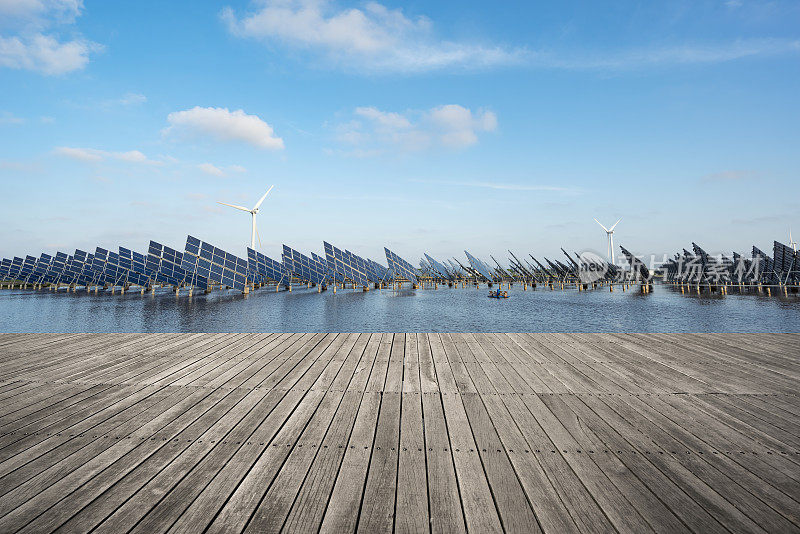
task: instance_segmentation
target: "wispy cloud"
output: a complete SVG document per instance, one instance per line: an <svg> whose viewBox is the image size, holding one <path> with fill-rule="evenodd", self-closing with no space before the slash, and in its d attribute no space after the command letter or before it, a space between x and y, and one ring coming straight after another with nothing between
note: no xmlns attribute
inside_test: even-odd
<svg viewBox="0 0 800 534"><path fill-rule="evenodd" d="M63 146L54 148L54 154L78 161L89 162L100 162L106 160L114 160L132 163L136 163L152 165L164 165L163 161L150 159L141 152L137 150L118 152L107 151L89 148L72 147Z"/></svg>
<svg viewBox="0 0 800 534"><path fill-rule="evenodd" d="M120 98L118 102L122 105L132 105L145 103L147 101L147 97L143 94L139 93L128 92Z"/></svg>
<svg viewBox="0 0 800 534"><path fill-rule="evenodd" d="M436 107L426 111L393 112L380 110L374 107L360 107L355 109L351 119L335 126L337 141L351 147L352 155L363 157L378 155L390 150L394 152L401 151L406 152L422 150L437 146L459 149L476 144L480 133L495 131L497 127L497 117L492 111L484 110L473 111L462 106L450 104Z"/></svg>
<svg viewBox="0 0 800 534"><path fill-rule="evenodd" d="M9 112L0 112L0 125L18 125L23 124L27 121L24 118L18 117L13 114Z"/></svg>
<svg viewBox="0 0 800 534"><path fill-rule="evenodd" d="M625 49L579 49L514 46L465 41L448 41L437 36L433 22L426 16L409 17L400 9L391 9L377 2L370 2L362 8L344 8L329 0L266 0L253 10L239 15L229 6L222 11L221 17L233 35L307 52L321 64L362 73L412 73L444 69L471 70L510 65L563 70L597 70L620 71L655 67L717 63L757 57L767 57L800 53L800 39L751 38L720 42L687 42L637 46ZM741 6L741 1L729 0L728 7Z"/></svg>
<svg viewBox="0 0 800 534"><path fill-rule="evenodd" d="M84 68L88 62L90 54L100 51L103 47L80 36L76 36L72 25L81 12L83 5L82 0L0 0L0 18L3 22L3 29L11 33L0 36L0 67L37 71L46 75L59 75ZM58 28L69 28L72 37L64 40L60 38Z"/></svg>
<svg viewBox="0 0 800 534"><path fill-rule="evenodd" d="M642 47L625 50L614 50L587 52L540 51L530 53L528 63L536 67L571 70L608 70L615 71L640 69L651 67L689 65L720 63L750 58L800 54L800 40L782 39L741 39L736 41L717 43L692 43L654 47Z"/></svg>
<svg viewBox="0 0 800 534"><path fill-rule="evenodd" d="M198 137L208 137L220 141L227 141L244 142L258 148L277 150L284 149L284 143L282 138L275 136L272 126L256 115L250 115L241 110L230 111L226 108L202 107L197 106L192 109L170 113L167 118L170 125L162 131L165 135L176 134L183 134Z"/></svg>
<svg viewBox="0 0 800 534"><path fill-rule="evenodd" d="M497 45L483 45L478 43L443 40L435 36L431 20L423 16L409 18L399 9L391 9L376 2L367 3L363 9L352 8L346 9L324 0L268 0L256 10L239 17L228 6L222 11L222 18L233 35L270 42L277 42L293 48L309 50L320 55L326 62L348 68L395 72L417 72L448 68L472 69L519 63L524 55L524 50L510 49Z"/></svg>
<svg viewBox="0 0 800 534"><path fill-rule="evenodd" d="M203 172L210 175L220 177L227 177L234 173L242 173L247 172L245 168L239 165L233 165L225 167L219 167L211 163L203 163L196 166L198 169Z"/></svg>

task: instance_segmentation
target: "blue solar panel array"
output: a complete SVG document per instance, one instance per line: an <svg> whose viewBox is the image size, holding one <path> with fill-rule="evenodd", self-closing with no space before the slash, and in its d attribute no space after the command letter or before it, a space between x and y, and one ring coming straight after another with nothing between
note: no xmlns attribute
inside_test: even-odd
<svg viewBox="0 0 800 534"><path fill-rule="evenodd" d="M188 235L186 243L182 266L187 273L188 277L193 285L206 289L212 284L222 284L243 291L247 285L248 265L247 261L199 239Z"/></svg>
<svg viewBox="0 0 800 534"><path fill-rule="evenodd" d="M71 261L71 257L62 252L57 252L56 256L53 259L50 268L46 274L45 279L48 283L59 284L63 282L63 280L68 261Z"/></svg>
<svg viewBox="0 0 800 534"><path fill-rule="evenodd" d="M366 287L369 283L365 260L347 251L341 250L327 242L323 243L326 257L327 269L344 279L349 280L355 284Z"/></svg>
<svg viewBox="0 0 800 534"><path fill-rule="evenodd" d="M385 247L385 251L387 262L389 269L393 272L394 278L404 278L409 281L415 283L417 282L417 273L415 268L409 263Z"/></svg>
<svg viewBox="0 0 800 534"><path fill-rule="evenodd" d="M453 277L447 268L441 263L436 260L426 253L425 257L433 270L441 277L451 279Z"/></svg>
<svg viewBox="0 0 800 534"><path fill-rule="evenodd" d="M256 276L261 277L260 279L254 278L261 283L268 281L279 283L286 277L283 264L272 259L249 247L247 248L248 256L248 266L250 273L254 272Z"/></svg>
<svg viewBox="0 0 800 534"><path fill-rule="evenodd" d="M367 258L366 260L368 272L371 273L369 278L377 282L382 282L388 280L391 276L390 270L378 263L373 260Z"/></svg>
<svg viewBox="0 0 800 534"><path fill-rule="evenodd" d="M326 280L327 266L283 244L283 252L282 257L285 270L299 279L305 282L317 284L324 284Z"/></svg>
<svg viewBox="0 0 800 534"><path fill-rule="evenodd" d="M119 251L120 266L128 271L128 283L138 285L144 287L150 287L156 274L151 271L146 268L146 257L142 254L120 246Z"/></svg>
<svg viewBox="0 0 800 534"><path fill-rule="evenodd" d="M329 283L342 283L345 281L343 277L335 272L328 264L327 260L323 257L313 252L311 254L311 259L319 263L325 267L326 271L326 281Z"/></svg>
<svg viewBox="0 0 800 534"><path fill-rule="evenodd" d="M472 268L489 281L491 281L495 278L491 268L483 262L477 258L473 256L465 250L465 254L469 261Z"/></svg>
<svg viewBox="0 0 800 534"><path fill-rule="evenodd" d="M9 279L9 273L11 268L12 260L5 257L0 264L0 280L6 281L5 280Z"/></svg>
<svg viewBox="0 0 800 534"><path fill-rule="evenodd" d="M45 282L45 276L52 262L52 258L50 255L43 253L35 264L32 273L29 277L28 281L31 283L37 284Z"/></svg>
<svg viewBox="0 0 800 534"><path fill-rule="evenodd" d="M37 260L34 256L26 255L21 267L19 274L19 279L26 282L30 282L30 278L33 273Z"/></svg>
<svg viewBox="0 0 800 534"><path fill-rule="evenodd" d="M146 268L151 272L155 273L155 280L159 283L172 285L178 287L182 285L186 278L186 273L181 266L183 257L183 253L154 241L151 240L148 249L148 255L146 261Z"/></svg>

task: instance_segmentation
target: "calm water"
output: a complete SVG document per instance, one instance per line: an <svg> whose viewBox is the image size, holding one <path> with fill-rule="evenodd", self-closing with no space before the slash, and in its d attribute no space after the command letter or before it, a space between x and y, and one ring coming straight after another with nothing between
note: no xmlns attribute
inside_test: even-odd
<svg viewBox="0 0 800 534"><path fill-rule="evenodd" d="M190 299L184 294L177 298L170 292L120 295L8 290L0 290L0 332L355 332L406 331L453 332L457 331L488 332L800 332L800 299L796 295L785 298L731 294L725 297L685 296L670 287L656 285L652 293L644 295L637 291L597 290L585 292L511 289L507 300L489 299L485 288L354 292L350 290L318 293L314 290L296 289L292 292L276 292L263 289L245 296L235 292L218 291L208 295L196 294Z"/></svg>

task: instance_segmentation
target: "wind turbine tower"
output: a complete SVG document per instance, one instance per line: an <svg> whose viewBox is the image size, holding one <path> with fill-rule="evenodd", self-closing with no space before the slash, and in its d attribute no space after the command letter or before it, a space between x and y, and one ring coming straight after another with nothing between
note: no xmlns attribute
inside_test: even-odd
<svg viewBox="0 0 800 534"><path fill-rule="evenodd" d="M256 215L258 214L261 205L274 186L273 184L251 210L242 206L229 204L222 202L217 203L250 213L252 221L251 230L250 248L255 249L255 240L257 235L261 246L261 241L257 230Z"/></svg>
<svg viewBox="0 0 800 534"><path fill-rule="evenodd" d="M798 243L792 239L791 228L789 231L789 245L796 253L797 249L797 245Z"/></svg>
<svg viewBox="0 0 800 534"><path fill-rule="evenodd" d="M613 233L615 228L621 220L621 218L609 228L607 228L603 225L595 218L594 220L606 231L608 239L608 251L607 255L611 264L614 265L614 256L613 237Z"/></svg>

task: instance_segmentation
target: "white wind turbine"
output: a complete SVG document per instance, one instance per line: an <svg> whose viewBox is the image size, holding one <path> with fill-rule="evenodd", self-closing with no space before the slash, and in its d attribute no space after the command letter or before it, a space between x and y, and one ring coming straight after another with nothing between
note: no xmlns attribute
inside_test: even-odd
<svg viewBox="0 0 800 534"><path fill-rule="evenodd" d="M252 217L252 224L251 233L250 248L255 249L255 239L258 234L256 220L256 216L258 213L261 205L274 186L273 184L251 210L242 206L229 204L222 202L217 202L220 204L238 209L250 213ZM259 244L261 244L260 236L258 236Z"/></svg>
<svg viewBox="0 0 800 534"><path fill-rule="evenodd" d="M789 231L789 246L795 251L797 251L797 245L798 243L792 239L791 228Z"/></svg>
<svg viewBox="0 0 800 534"><path fill-rule="evenodd" d="M614 230L617 225L621 220L621 218L609 229L603 225L595 218L594 220L606 231L608 238L608 257L610 260L611 264L614 264L613 234Z"/></svg>

